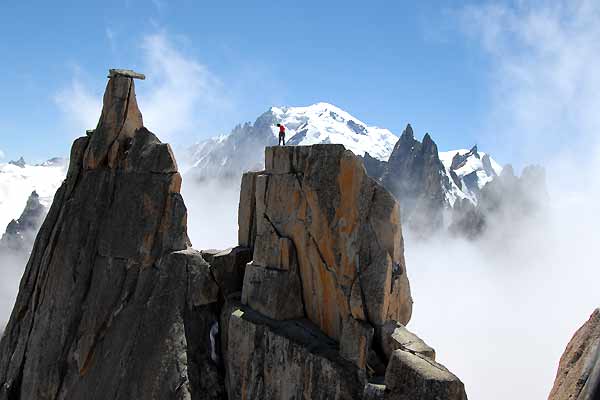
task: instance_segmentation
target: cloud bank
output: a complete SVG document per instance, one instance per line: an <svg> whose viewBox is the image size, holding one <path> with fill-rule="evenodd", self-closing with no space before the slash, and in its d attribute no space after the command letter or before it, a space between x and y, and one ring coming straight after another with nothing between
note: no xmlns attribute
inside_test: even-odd
<svg viewBox="0 0 600 400"><path fill-rule="evenodd" d="M600 207L596 199L600 194L597 175L600 165L600 74L597 69L600 64L600 3L591 1L488 3L464 8L460 14L463 29L487 57L491 101L484 137L508 160L543 163L547 170L550 204L540 220L524 223L501 219L495 233L475 243L442 237L423 243L406 242L407 265L415 300L415 311L411 327L437 348L440 360L464 381L470 398L491 400L548 398L560 357L574 332L600 303L597 287L600 277L594 250L600 241Z"/></svg>

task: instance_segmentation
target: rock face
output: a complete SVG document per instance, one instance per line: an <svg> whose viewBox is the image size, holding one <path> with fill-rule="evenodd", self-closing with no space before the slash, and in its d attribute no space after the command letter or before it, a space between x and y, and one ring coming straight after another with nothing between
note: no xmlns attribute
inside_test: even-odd
<svg viewBox="0 0 600 400"><path fill-rule="evenodd" d="M600 398L600 309L596 309L585 324L577 331L569 343L561 358L553 388L549 396L549 400L594 400Z"/></svg>
<svg viewBox="0 0 600 400"><path fill-rule="evenodd" d="M425 135L421 143L415 139L412 127L408 124L396 145L382 175L381 180L383 184L398 200L402 209L403 223L414 232L421 236L426 236L442 227L443 223L443 217L442 213L446 205L445 193L450 190L450 183L440 158L437 147L429 135Z"/></svg>
<svg viewBox="0 0 600 400"><path fill-rule="evenodd" d="M385 400L438 399L467 400L462 382L444 367L434 361L419 354L400 350L395 350L392 355L385 377L386 391Z"/></svg>
<svg viewBox="0 0 600 400"><path fill-rule="evenodd" d="M102 115L93 136L78 138L73 145L67 178L58 191L47 217L38 235L23 277L15 307L0 343L0 399L41 399L222 398L224 391L218 367L212 359L208 344L211 326L219 319L214 303L219 292L215 282L211 288L209 266L197 252L188 249L189 242L186 232L186 209L179 191L181 178L169 147L144 128L136 102L133 79L117 75L109 80L104 98Z"/></svg>
<svg viewBox="0 0 600 400"><path fill-rule="evenodd" d="M229 399L269 399L294 398L333 399L415 398L424 399L466 399L462 383L434 360L435 351L404 327L411 317L412 303L406 270L398 204L389 192L367 175L361 159L339 145L315 145L294 147L267 147L265 155L265 171L246 173L242 179L239 218L239 243L253 249L253 260L247 265L241 296L229 300L221 315L223 351L226 368L226 385ZM397 351L397 359L418 357L419 362L404 363L402 367L392 362ZM402 397L408 386L415 397Z"/></svg>
<svg viewBox="0 0 600 400"><path fill-rule="evenodd" d="M265 276L264 284L279 279L289 284L288 288L277 285L283 292L299 302L296 307L329 336L338 340L342 335L344 321L351 317L358 320L369 321L374 327L391 319L406 323L410 319L412 304L403 253L403 246L398 204L386 190L367 176L360 159L340 145L316 145L308 147L269 147L266 151L266 170L261 173L248 173L244 180L247 186L242 188L242 197L254 187L255 211L244 215L247 219L239 221L240 237L251 237L250 243L254 243L253 270L262 271L245 276L244 291L250 289L254 274ZM250 298L247 304L252 307L259 299ZM266 293L259 288L257 294Z"/></svg>

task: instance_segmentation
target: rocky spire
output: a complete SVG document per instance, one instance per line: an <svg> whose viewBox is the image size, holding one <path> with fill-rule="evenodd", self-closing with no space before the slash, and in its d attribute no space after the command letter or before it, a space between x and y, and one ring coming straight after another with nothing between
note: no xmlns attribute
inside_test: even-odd
<svg viewBox="0 0 600 400"><path fill-rule="evenodd" d="M402 134L402 136L404 136L408 138L414 138L414 133L412 127L410 123L408 123L405 129Z"/></svg>
<svg viewBox="0 0 600 400"><path fill-rule="evenodd" d="M83 165L85 169L93 169L106 164L113 166L118 153L124 151L123 147L134 137L136 131L143 127L143 119L136 100L134 80L129 77L121 75L113 75L108 82L103 100L103 108L99 121L84 155Z"/></svg>
<svg viewBox="0 0 600 400"><path fill-rule="evenodd" d="M39 228L47 210L39 201L39 196L36 191L33 191L27 200L25 208L19 218L10 222L0 240L0 250L7 250L25 253L30 249L36 233Z"/></svg>
<svg viewBox="0 0 600 400"><path fill-rule="evenodd" d="M198 328L191 320L209 324L217 318L208 312L196 314L190 311L190 319L182 319L188 307L187 291L197 287L199 279L191 280L190 276L201 276L208 268L199 255L187 249L186 209L179 192L181 180L170 148L142 126L142 118L137 106L132 78L116 74L109 79L100 120L92 136L79 138L73 144L67 178L57 192L49 212L37 236L11 317L0 343L0 399L66 399L185 398L183 394L192 390L185 356L188 343L186 332ZM205 372L206 384L210 384L209 374L217 375L216 367L204 369L209 357L197 353L194 364ZM188 305L201 304L212 291L199 290L206 298L195 297ZM218 382L211 390L219 392Z"/></svg>
<svg viewBox="0 0 600 400"><path fill-rule="evenodd" d="M421 236L426 236L442 226L442 212L445 205L445 188L449 188L450 183L446 176L443 165L439 157L437 146L428 133L424 137L422 142L415 140L412 128L409 124L395 146L381 178L381 182L398 200L402 209L404 225Z"/></svg>
<svg viewBox="0 0 600 400"><path fill-rule="evenodd" d="M9 164L11 164L21 168L23 168L27 165L23 157L22 156L16 161L13 160L9 161Z"/></svg>

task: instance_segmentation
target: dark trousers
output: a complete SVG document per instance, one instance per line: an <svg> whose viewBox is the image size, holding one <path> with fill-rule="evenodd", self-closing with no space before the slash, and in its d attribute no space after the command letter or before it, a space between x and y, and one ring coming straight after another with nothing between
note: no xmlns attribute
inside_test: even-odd
<svg viewBox="0 0 600 400"><path fill-rule="evenodd" d="M285 145L285 133L281 132L279 134L279 144L281 147L282 143L284 147Z"/></svg>

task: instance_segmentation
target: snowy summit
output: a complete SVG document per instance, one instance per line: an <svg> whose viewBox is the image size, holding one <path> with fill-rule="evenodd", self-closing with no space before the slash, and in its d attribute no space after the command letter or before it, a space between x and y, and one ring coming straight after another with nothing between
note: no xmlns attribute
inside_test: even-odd
<svg viewBox="0 0 600 400"><path fill-rule="evenodd" d="M198 143L191 147L184 156L184 163L192 166L188 173L201 178L237 177L244 171L260 169L264 162L264 150L266 146L276 145L278 132L277 122L286 126L286 143L290 145L307 145L332 143L341 144L356 154L362 156L367 152L373 157L382 160L387 160L399 138L387 129L370 126L343 110L329 103L321 102L303 107L272 107L254 122L236 126L230 134L209 139Z"/></svg>

